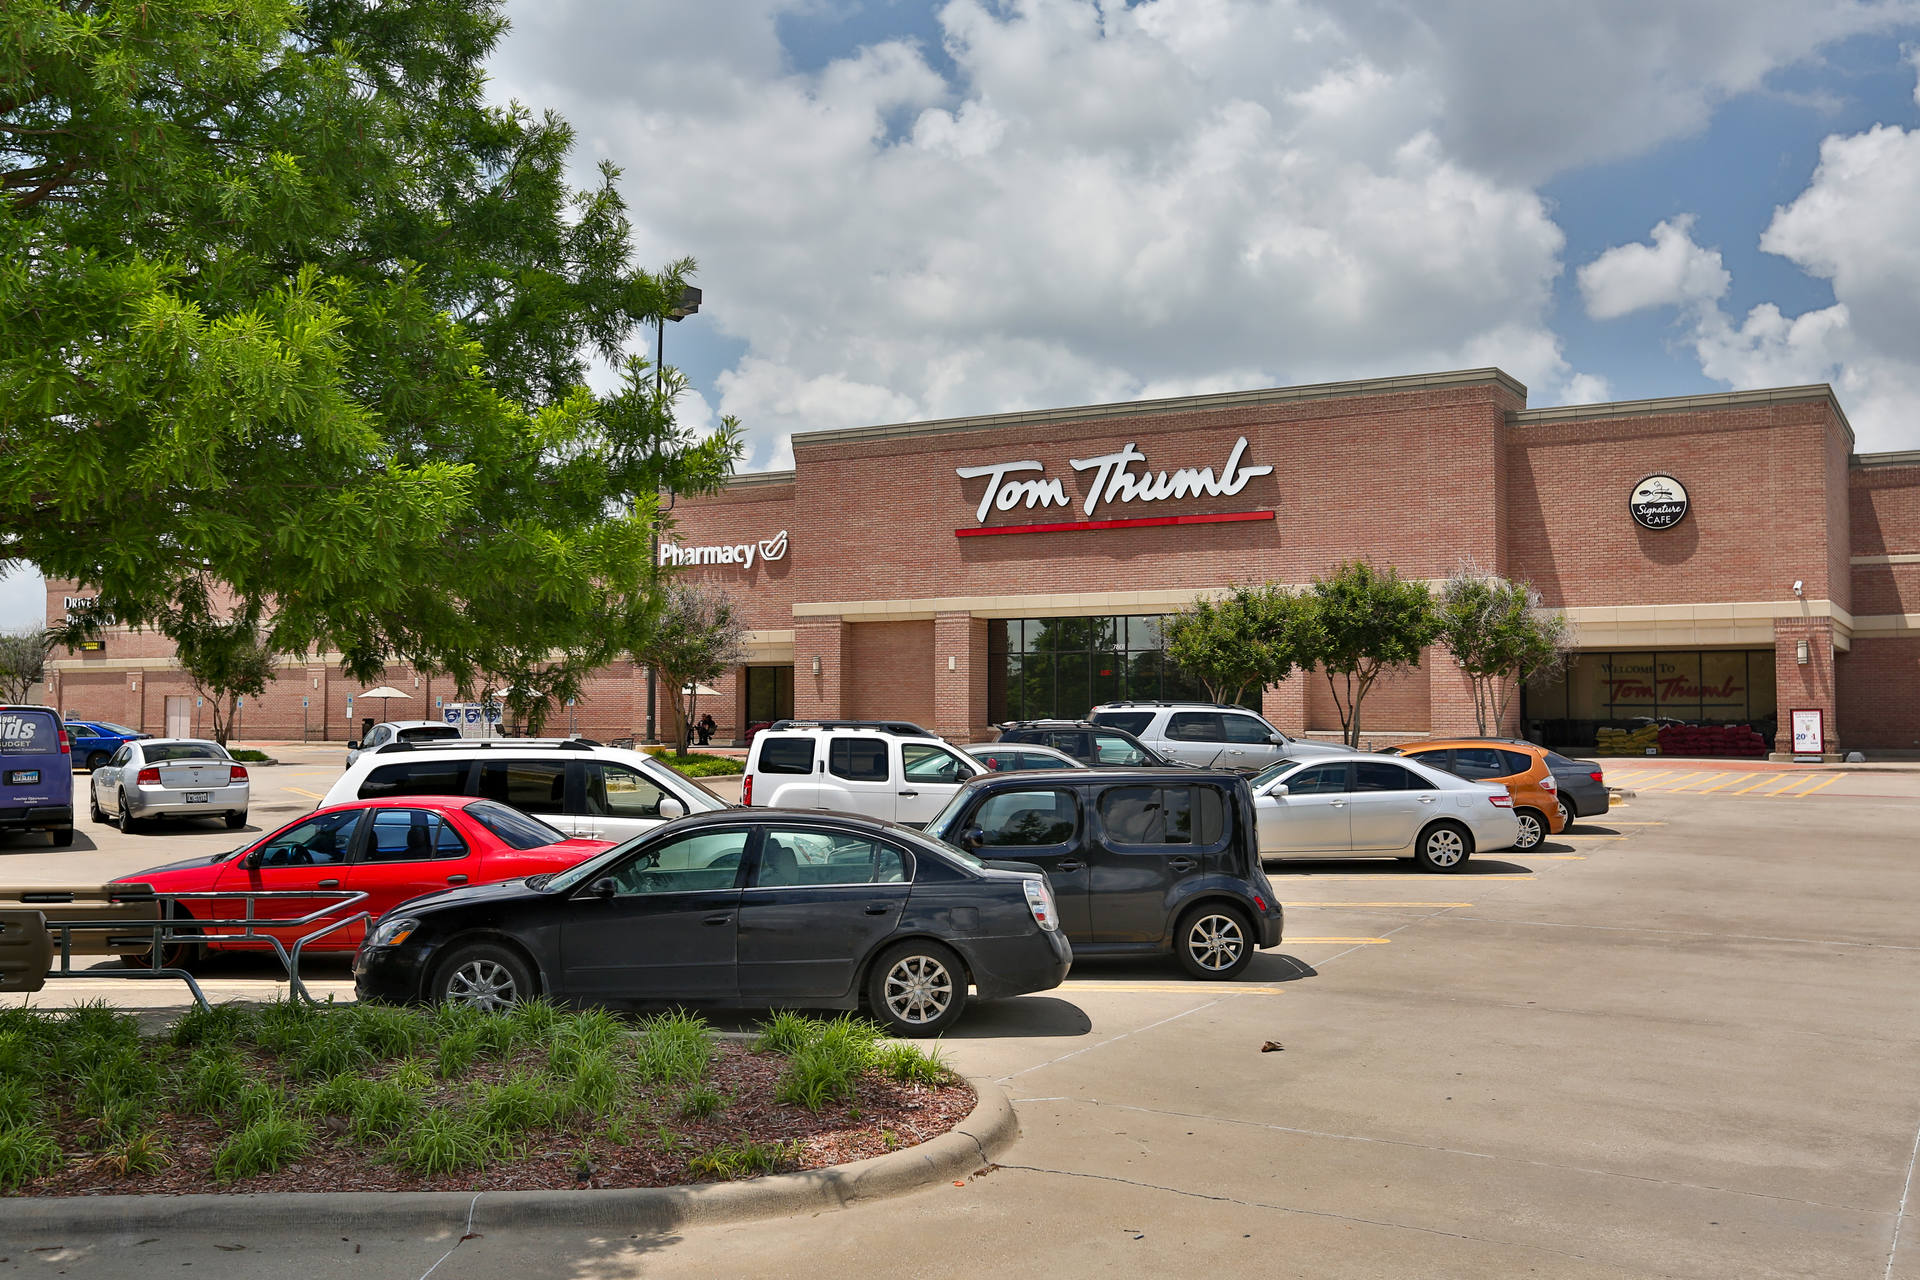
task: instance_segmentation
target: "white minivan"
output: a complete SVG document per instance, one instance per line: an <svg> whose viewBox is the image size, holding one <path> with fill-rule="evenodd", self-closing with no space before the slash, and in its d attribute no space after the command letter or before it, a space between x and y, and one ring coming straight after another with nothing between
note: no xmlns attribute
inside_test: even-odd
<svg viewBox="0 0 1920 1280"><path fill-rule="evenodd" d="M741 789L743 803L758 807L835 810L920 827L937 815L963 782L989 771L982 764L915 724L890 721L782 721L754 736Z"/></svg>
<svg viewBox="0 0 1920 1280"><path fill-rule="evenodd" d="M581 739L506 739L393 742L363 753L332 786L320 806L355 800L415 795L484 796L533 815L569 835L619 842L680 816L729 808L729 804L646 753L602 745Z"/></svg>

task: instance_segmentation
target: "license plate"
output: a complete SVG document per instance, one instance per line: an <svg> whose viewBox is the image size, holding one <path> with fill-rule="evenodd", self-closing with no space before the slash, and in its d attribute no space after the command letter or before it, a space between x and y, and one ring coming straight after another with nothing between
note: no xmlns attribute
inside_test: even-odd
<svg viewBox="0 0 1920 1280"><path fill-rule="evenodd" d="M188 792L183 794L183 799L185 803L210 803L210 792Z"/></svg>
<svg viewBox="0 0 1920 1280"><path fill-rule="evenodd" d="M34 785L40 783L40 770L16 770L7 773L6 779L9 784L16 785Z"/></svg>

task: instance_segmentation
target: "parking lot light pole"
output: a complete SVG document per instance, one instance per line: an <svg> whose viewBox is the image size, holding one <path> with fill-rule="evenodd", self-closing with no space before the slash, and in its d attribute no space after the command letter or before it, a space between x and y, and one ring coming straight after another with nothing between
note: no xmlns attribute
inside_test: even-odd
<svg viewBox="0 0 1920 1280"><path fill-rule="evenodd" d="M698 311L703 297L702 290L692 286L684 286L678 300L657 323L656 372L656 402L662 393L664 365L664 327L667 320L676 322ZM646 742L657 742L657 690L654 667L649 663L647 681ZM670 488L665 508L657 507L650 540L650 568L658 569L659 519L661 510L672 510L673 496Z"/></svg>

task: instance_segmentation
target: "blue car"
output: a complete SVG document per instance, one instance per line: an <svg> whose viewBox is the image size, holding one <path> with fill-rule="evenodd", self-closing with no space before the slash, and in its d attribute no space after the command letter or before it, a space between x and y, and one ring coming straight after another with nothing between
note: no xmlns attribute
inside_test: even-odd
<svg viewBox="0 0 1920 1280"><path fill-rule="evenodd" d="M46 830L57 848L71 845L73 838L73 773L70 741L57 713L48 707L0 705L0 832Z"/></svg>
<svg viewBox="0 0 1920 1280"><path fill-rule="evenodd" d="M68 720L66 724L74 761L90 770L97 769L104 765L121 744L128 741L147 738L151 735L111 722L79 720Z"/></svg>

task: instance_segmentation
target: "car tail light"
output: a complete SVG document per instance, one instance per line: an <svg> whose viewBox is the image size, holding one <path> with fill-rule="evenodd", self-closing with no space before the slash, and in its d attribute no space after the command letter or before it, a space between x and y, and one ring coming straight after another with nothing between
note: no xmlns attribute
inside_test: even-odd
<svg viewBox="0 0 1920 1280"><path fill-rule="evenodd" d="M1494 806L1511 809L1513 805L1513 800L1510 794L1489 794L1488 799Z"/></svg>
<svg viewBox="0 0 1920 1280"><path fill-rule="evenodd" d="M242 764L231 764L229 771L229 784L248 781L249 776L248 770Z"/></svg>
<svg viewBox="0 0 1920 1280"><path fill-rule="evenodd" d="M742 788L742 805L747 806L752 806L753 778L750 773L744 778Z"/></svg>
<svg viewBox="0 0 1920 1280"><path fill-rule="evenodd" d="M1049 884L1044 878L1030 877L1022 880L1024 892L1031 912L1036 922L1043 931L1057 931L1058 919Z"/></svg>
<svg viewBox="0 0 1920 1280"><path fill-rule="evenodd" d="M1604 783L1604 775L1602 770L1595 770L1588 776L1596 783Z"/></svg>
<svg viewBox="0 0 1920 1280"><path fill-rule="evenodd" d="M1549 793L1557 793L1558 787L1557 780L1550 773L1543 776L1540 782L1541 788Z"/></svg>
<svg viewBox="0 0 1920 1280"><path fill-rule="evenodd" d="M60 753L64 755L71 755L71 745L68 733L63 726L58 731L58 740Z"/></svg>
<svg viewBox="0 0 1920 1280"><path fill-rule="evenodd" d="M158 768L153 766L148 766L140 770L136 778L137 785L160 785L160 774Z"/></svg>

